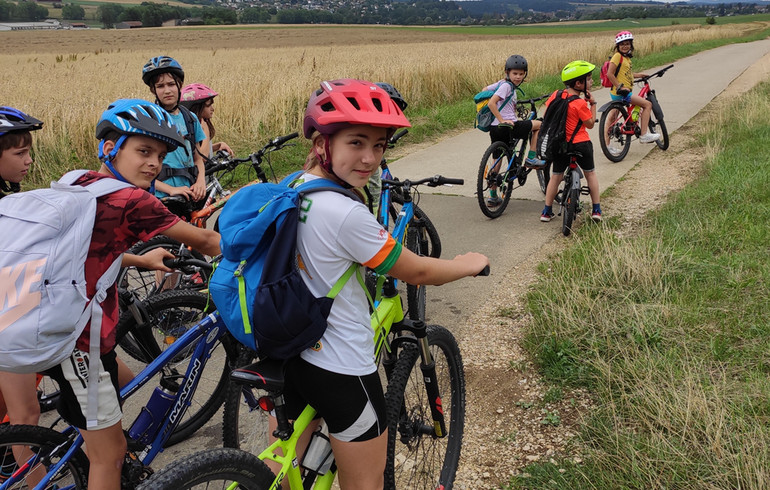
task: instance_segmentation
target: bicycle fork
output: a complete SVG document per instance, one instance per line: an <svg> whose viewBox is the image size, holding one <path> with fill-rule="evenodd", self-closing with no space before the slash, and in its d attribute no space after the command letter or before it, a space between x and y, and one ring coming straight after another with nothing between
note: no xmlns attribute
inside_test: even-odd
<svg viewBox="0 0 770 490"><path fill-rule="evenodd" d="M413 332L417 338L421 358L420 367L425 385L429 405L433 422L433 427L431 431L426 428L420 428L429 434L433 437L444 438L447 434L446 425L443 408L443 404L437 378L435 361L430 350L426 326L422 321L415 321L413 325Z"/></svg>

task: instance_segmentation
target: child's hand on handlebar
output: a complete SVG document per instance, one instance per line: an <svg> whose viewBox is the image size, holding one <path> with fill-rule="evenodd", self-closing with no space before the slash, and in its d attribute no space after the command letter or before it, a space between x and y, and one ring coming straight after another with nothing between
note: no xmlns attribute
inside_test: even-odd
<svg viewBox="0 0 770 490"><path fill-rule="evenodd" d="M466 275L471 276L481 275L480 273L490 265L489 260L486 255L474 252L468 252L468 253L456 256L453 260L462 262L468 266Z"/></svg>

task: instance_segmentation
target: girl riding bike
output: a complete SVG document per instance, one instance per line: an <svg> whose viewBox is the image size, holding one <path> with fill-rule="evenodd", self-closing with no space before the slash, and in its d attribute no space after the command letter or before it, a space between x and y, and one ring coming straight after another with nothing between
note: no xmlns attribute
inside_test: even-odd
<svg viewBox="0 0 770 490"><path fill-rule="evenodd" d="M328 329L316 345L286 362L285 401L292 419L308 404L312 405L328 424L332 448L339 471L339 482L342 489L382 489L386 461L387 439L385 401L374 358L374 342L368 302L364 288L355 280L347 282L335 299L328 317ZM308 196L302 206L297 241L297 256L305 283L316 296L324 296L338 278L354 263L362 264L410 283L438 285L478 273L488 265L488 259L481 254L469 253L449 261L417 256L396 242L363 204L338 193L321 191ZM362 188L378 169L390 134L397 128L410 127L409 122L385 90L370 82L350 79L323 81L320 88L311 94L304 117L304 135L313 142L300 182L321 178L334 181L348 188ZM271 434L276 425L275 418L271 418Z"/></svg>
<svg viewBox="0 0 770 490"><path fill-rule="evenodd" d="M660 135L649 130L649 123L652 106L650 101L631 93L635 78L647 76L643 73L634 73L632 69L633 45L633 34L629 31L620 31L615 38L615 52L611 59L607 73L607 77L612 84L611 97L613 101L621 101L627 104L632 104L641 108L640 120L641 126L641 134L639 138L641 143L652 143L660 139Z"/></svg>

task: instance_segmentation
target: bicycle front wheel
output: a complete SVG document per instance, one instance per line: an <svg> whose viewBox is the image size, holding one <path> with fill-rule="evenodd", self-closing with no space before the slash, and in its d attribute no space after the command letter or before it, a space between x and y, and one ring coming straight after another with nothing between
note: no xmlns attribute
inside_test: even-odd
<svg viewBox="0 0 770 490"><path fill-rule="evenodd" d="M509 172L516 172L512 165L511 159L513 158L511 151L505 143L498 141L490 145L485 152L480 163L477 179L477 198L481 211L489 218L497 218L503 213L509 202L512 190L513 179L509 178Z"/></svg>
<svg viewBox="0 0 770 490"><path fill-rule="evenodd" d="M210 304L206 295L192 290L171 290L151 296L143 303L148 313L148 322L140 328L130 311L123 314L117 326L117 339L120 346L139 363L128 364L133 369L141 370L177 339L204 318L214 307ZM238 354L236 341L229 335L224 335L214 347L189 406L185 412L183 417L167 441L166 446L178 443L190 436L207 422L216 412L224 401L229 383L230 364L236 359ZM168 368L181 371L180 376L186 371L189 360L196 346L192 345L169 362Z"/></svg>
<svg viewBox="0 0 770 490"><path fill-rule="evenodd" d="M4 482L13 474L20 469L22 463L28 461L34 455L38 456L38 463L26 470L21 480L8 488L15 490L34 488L50 467L59 462L69 446L67 444L68 438L63 434L54 430L38 426L20 425L11 425L0 428L0 483ZM52 488L66 488L85 489L87 485L89 462L83 451L79 449L72 456L59 473L51 480ZM59 446L63 447L58 451L54 450ZM21 465L17 459L22 460Z"/></svg>
<svg viewBox="0 0 770 490"><path fill-rule="evenodd" d="M203 489L232 489L261 490L270 488L275 476L265 463L252 454L240 450L224 448L218 448L197 453L175 462L156 473L140 486L137 490L180 490Z"/></svg>
<svg viewBox="0 0 770 490"><path fill-rule="evenodd" d="M440 258L442 250L442 244L437 230L435 226L425 213L420 207L413 203L413 208L414 220L422 224L421 235L424 242L423 253L427 256L435 258ZM403 204L403 198L399 193L391 192L391 208L390 212L391 218L391 224L396 222L400 208Z"/></svg>
<svg viewBox="0 0 770 490"><path fill-rule="evenodd" d="M452 334L443 327L431 325L426 328L431 353L434 359L438 388L441 395L447 433L440 436L435 434L426 387L420 364L420 356L416 345L408 342L400 353L388 384L386 399L388 418L388 454L385 475L385 488L410 489L442 488L448 490L452 488L459 461L465 420L465 385L464 370L459 348Z"/></svg>
<svg viewBox="0 0 770 490"><path fill-rule="evenodd" d="M542 193L545 194L547 189L548 184L550 180L550 168L551 164L549 161L544 168L536 170L538 179L539 186Z"/></svg>
<svg viewBox="0 0 770 490"><path fill-rule="evenodd" d="M623 126L627 118L628 113L624 104L618 102L610 105L602 114L599 125L600 145L603 153L607 159L613 162L619 162L623 160L630 149L631 135L623 133Z"/></svg>
<svg viewBox="0 0 770 490"><path fill-rule="evenodd" d="M647 97L652 104L652 111L649 123L649 130L657 133L661 136L656 142L657 146L662 150L666 150L669 146L669 135L664 121L663 112L654 93L650 92Z"/></svg>
<svg viewBox="0 0 770 490"><path fill-rule="evenodd" d="M134 292L139 300L143 300L149 296L168 289L190 289L201 290L207 286L209 278L209 271L198 267L193 273L187 274L177 271L168 274L156 271L131 266L121 268L116 282L118 287ZM145 242L140 242L132 246L129 250L129 254L143 255L155 249L162 248L176 255L179 253L180 247L184 246L181 242L163 235L158 235ZM194 259L205 260L205 256L192 249L191 253Z"/></svg>
<svg viewBox="0 0 770 490"><path fill-rule="evenodd" d="M407 283L407 294L408 318L412 320L424 320L426 311L426 285L413 285ZM406 243L408 249L419 256L425 256L427 253L427 233L423 224L416 220L412 222L407 230Z"/></svg>

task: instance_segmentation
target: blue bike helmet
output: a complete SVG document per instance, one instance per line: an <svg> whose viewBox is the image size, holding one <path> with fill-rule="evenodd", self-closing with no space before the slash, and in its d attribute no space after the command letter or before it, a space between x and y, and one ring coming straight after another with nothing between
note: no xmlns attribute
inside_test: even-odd
<svg viewBox="0 0 770 490"><path fill-rule="evenodd" d="M114 102L102 113L96 128L96 138L100 140L99 147L99 158L118 179L124 182L128 181L112 166L112 161L129 135L142 135L150 137L165 143L170 151L184 145L184 140L168 112L155 104L139 99L119 99ZM109 154L105 154L103 150L104 143L109 134L114 132L120 135L113 149Z"/></svg>
<svg viewBox="0 0 770 490"><path fill-rule="evenodd" d="M0 106L0 136L4 135L10 132L17 131L34 131L42 128L43 122L26 114L19 110L8 106Z"/></svg>
<svg viewBox="0 0 770 490"><path fill-rule="evenodd" d="M184 72L180 64L174 59L168 56L161 55L151 58L144 66L142 70L142 79L145 84L152 87L152 80L158 75L165 73L171 73L180 79L180 83L184 83Z"/></svg>

